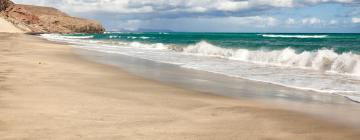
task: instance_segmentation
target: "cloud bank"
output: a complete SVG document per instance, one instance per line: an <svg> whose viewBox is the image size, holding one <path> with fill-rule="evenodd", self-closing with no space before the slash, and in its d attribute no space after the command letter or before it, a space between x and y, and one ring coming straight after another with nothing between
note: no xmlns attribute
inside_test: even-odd
<svg viewBox="0 0 360 140"><path fill-rule="evenodd" d="M318 27L331 26L342 24L358 23L356 18L341 19L344 22L340 22L340 19L325 19L311 15L286 15L286 11L290 11L296 9L310 7L316 7L320 5L340 5L344 7L351 7L348 9L360 9L360 0L15 0L15 2L20 3L35 4L39 5L56 7L73 15L82 16L98 19L105 23L108 29L112 30L123 29L129 29L134 30L137 28L170 28L176 30L183 30L177 23L183 23L191 28L191 26L195 27L200 23L208 22L205 24L211 29L217 24L219 28L226 28L221 26L224 24L229 24L229 26L244 27L253 26L252 28L259 28L259 30L264 30L264 28L273 28L279 26L314 26ZM159 21L171 23L172 25L162 24ZM333 15L337 14L335 10ZM340 13L345 15L346 13ZM346 22L343 20L349 20Z"/></svg>
<svg viewBox="0 0 360 140"><path fill-rule="evenodd" d="M21 3L29 3L41 5L54 6L67 11L78 12L107 12L123 14L138 13L174 13L178 12L210 14L216 12L238 12L252 10L256 10L278 8L290 8L313 5L325 3L355 4L360 3L356 0L15 0L16 2Z"/></svg>

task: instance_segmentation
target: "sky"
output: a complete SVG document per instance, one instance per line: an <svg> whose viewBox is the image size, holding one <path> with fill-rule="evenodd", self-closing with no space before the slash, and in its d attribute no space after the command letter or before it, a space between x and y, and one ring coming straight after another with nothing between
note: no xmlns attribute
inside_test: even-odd
<svg viewBox="0 0 360 140"><path fill-rule="evenodd" d="M94 19L100 21L108 31L132 31L148 29L157 30L168 30L186 32L310 32L319 32L360 33L360 0L12 0L17 3L30 4L55 7L73 16Z"/></svg>

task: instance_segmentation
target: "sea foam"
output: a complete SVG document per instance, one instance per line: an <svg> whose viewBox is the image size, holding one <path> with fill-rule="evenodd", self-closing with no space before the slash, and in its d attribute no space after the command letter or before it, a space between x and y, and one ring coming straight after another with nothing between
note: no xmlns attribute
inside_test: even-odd
<svg viewBox="0 0 360 140"><path fill-rule="evenodd" d="M261 35L263 37L279 38L325 38L329 36L327 35L287 35L271 34L258 34Z"/></svg>
<svg viewBox="0 0 360 140"><path fill-rule="evenodd" d="M177 65L182 67L211 72L234 77L263 82L270 83L287 87L305 90L334 94L346 97L354 101L360 102L360 55L349 52L340 54L328 49L323 49L312 51L308 51L298 52L292 48L288 48L276 50L250 50L242 48L225 48L214 45L205 41L201 41L195 44L185 46L181 46L172 44L135 42L109 41L86 39L70 38L66 38L60 35L42 35L49 40L67 42L77 44L74 47L108 53L122 54L149 60Z"/></svg>
<svg viewBox="0 0 360 140"><path fill-rule="evenodd" d="M90 39L94 37L95 36L64 36L64 38L73 39Z"/></svg>
<svg viewBox="0 0 360 140"><path fill-rule="evenodd" d="M301 68L317 70L322 71L334 72L342 74L349 74L360 75L360 56L356 54L348 53L337 54L332 50L325 49L319 50L313 52L305 51L300 53L296 53L295 49L288 48L281 50L274 50L270 51L260 50L236 49L230 49L218 47L209 43L205 41L202 41L194 45L190 45L184 48L183 51L185 53L198 55L218 57L223 58L242 61L260 64L265 64L269 65L290 67L297 68Z"/></svg>

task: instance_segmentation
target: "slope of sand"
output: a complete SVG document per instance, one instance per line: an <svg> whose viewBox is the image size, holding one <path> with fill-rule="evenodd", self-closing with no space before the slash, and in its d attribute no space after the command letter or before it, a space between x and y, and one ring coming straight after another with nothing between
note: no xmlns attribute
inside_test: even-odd
<svg viewBox="0 0 360 140"><path fill-rule="evenodd" d="M24 31L22 31L16 27L11 23L7 21L1 17L0 18L0 34L1 32L4 33L21 33Z"/></svg>
<svg viewBox="0 0 360 140"><path fill-rule="evenodd" d="M106 140L133 139L156 140L181 140L185 139L224 140L238 139L243 140L273 140L277 139L290 140L354 140L360 137L360 131L336 125L301 114L278 109L272 106L253 102L216 96L173 87L131 75L123 71L113 67L86 61L71 53L71 48L65 45L53 44L35 37L19 34L0 34L0 139L53 140L71 139L76 140L97 140L102 139Z"/></svg>

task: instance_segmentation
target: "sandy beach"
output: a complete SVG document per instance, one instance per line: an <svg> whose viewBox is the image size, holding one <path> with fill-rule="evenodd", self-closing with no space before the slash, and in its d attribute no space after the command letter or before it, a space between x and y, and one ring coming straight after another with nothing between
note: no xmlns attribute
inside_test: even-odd
<svg viewBox="0 0 360 140"><path fill-rule="evenodd" d="M24 32L14 26L13 24L7 21L1 17L0 18L0 34L1 32L12 33L21 33Z"/></svg>
<svg viewBox="0 0 360 140"><path fill-rule="evenodd" d="M298 113L280 109L268 104L207 94L174 87L138 77L114 67L87 61L74 54L70 46L52 43L36 37L27 35L1 33L0 39L0 139L12 140L13 139L42 140L85 139L155 139L167 139L171 140L182 139L226 140L235 139L262 140L272 140L276 139L291 140L354 140L360 138L360 131L356 129L334 124L329 121Z"/></svg>

